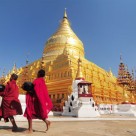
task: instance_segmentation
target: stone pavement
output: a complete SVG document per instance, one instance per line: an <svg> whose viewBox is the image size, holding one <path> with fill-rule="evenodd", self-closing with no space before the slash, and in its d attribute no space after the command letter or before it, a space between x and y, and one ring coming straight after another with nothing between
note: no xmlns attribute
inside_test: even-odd
<svg viewBox="0 0 136 136"><path fill-rule="evenodd" d="M59 116L61 117L51 117L48 119L52 121L51 126L48 132L45 133L46 125L41 121L34 120L33 123L33 129L36 131L31 134L29 134L25 133L25 129L26 130L28 126L27 121L17 121L18 128L19 126L18 132L12 132L12 130L11 123L4 123L2 120L0 123L0 136L136 136L136 118L132 117L120 116L110 116L105 115L99 118L84 118L78 119L80 118L64 117L66 118Z"/></svg>

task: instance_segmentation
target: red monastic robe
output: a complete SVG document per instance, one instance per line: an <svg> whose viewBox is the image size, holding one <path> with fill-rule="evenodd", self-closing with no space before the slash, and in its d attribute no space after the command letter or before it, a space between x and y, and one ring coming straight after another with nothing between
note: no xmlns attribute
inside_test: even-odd
<svg viewBox="0 0 136 136"><path fill-rule="evenodd" d="M0 104L0 120L2 117L2 110L1 106L2 102ZM1 98L4 94L4 92L0 92L0 96Z"/></svg>
<svg viewBox="0 0 136 136"><path fill-rule="evenodd" d="M8 82L3 93L2 105L1 106L2 113L2 117L5 119L9 117L9 116L20 115L22 114L22 109L21 104L18 98L19 94L18 85L17 87L16 82L17 81L13 80L9 82Z"/></svg>
<svg viewBox="0 0 136 136"><path fill-rule="evenodd" d="M27 93L26 96L26 109L24 115L28 119L44 119L48 118L48 114L51 110L53 106L53 105L50 98L49 99L48 91L44 80L41 76L40 78L35 79L33 83L34 85L34 92L33 94Z"/></svg>

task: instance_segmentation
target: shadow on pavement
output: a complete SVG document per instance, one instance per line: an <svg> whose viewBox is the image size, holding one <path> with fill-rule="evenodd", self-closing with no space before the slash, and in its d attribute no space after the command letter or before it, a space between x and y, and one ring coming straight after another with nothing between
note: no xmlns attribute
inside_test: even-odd
<svg viewBox="0 0 136 136"><path fill-rule="evenodd" d="M6 126L0 126L0 130L3 129L3 130L12 131L12 127ZM26 128L20 128L20 127L15 131L12 132L23 132L27 130Z"/></svg>
<svg viewBox="0 0 136 136"><path fill-rule="evenodd" d="M34 130L32 131L35 132L46 133L46 131Z"/></svg>

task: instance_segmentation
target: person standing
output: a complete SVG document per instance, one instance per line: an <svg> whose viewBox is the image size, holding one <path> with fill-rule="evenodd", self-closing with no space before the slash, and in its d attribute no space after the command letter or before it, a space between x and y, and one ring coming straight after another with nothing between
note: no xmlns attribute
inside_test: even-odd
<svg viewBox="0 0 136 136"><path fill-rule="evenodd" d="M2 103L2 98L4 89L2 92L0 90L0 120L1 122L2 114L2 109L1 107Z"/></svg>
<svg viewBox="0 0 136 136"><path fill-rule="evenodd" d="M1 95L3 98L2 97L1 112L1 117L4 118L5 123L6 122L8 122L10 118L10 120L13 126L12 131L16 131L18 129L17 125L13 116L15 115L19 115L23 114L21 104L19 98L18 100L19 95L19 91L18 87L16 83L16 81L18 78L19 77L15 74L12 74L10 78L10 80L11 81L7 82L4 92L1 93Z"/></svg>
<svg viewBox="0 0 136 136"><path fill-rule="evenodd" d="M34 89L33 93L27 92L26 95L26 107L24 115L27 118L28 122L28 132L31 133L33 132L32 127L32 119L39 119L43 120L46 124L47 127L46 132L49 129L51 121L47 120L48 118L48 114L51 110L53 106L52 102L48 94L48 90L44 79L45 75L45 71L42 69L40 70L39 70L37 74L37 78L33 81Z"/></svg>

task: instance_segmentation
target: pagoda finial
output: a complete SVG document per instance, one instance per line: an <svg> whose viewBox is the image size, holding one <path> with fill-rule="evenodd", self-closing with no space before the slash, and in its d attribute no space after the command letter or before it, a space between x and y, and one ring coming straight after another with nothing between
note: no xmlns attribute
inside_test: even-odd
<svg viewBox="0 0 136 136"><path fill-rule="evenodd" d="M14 63L12 70L13 73L16 73L17 70L16 63Z"/></svg>
<svg viewBox="0 0 136 136"><path fill-rule="evenodd" d="M134 66L134 80L136 80L136 70Z"/></svg>
<svg viewBox="0 0 136 136"><path fill-rule="evenodd" d="M120 63L123 63L122 58L122 54L120 54Z"/></svg>
<svg viewBox="0 0 136 136"><path fill-rule="evenodd" d="M126 70L128 73L128 66L126 64Z"/></svg>
<svg viewBox="0 0 136 136"><path fill-rule="evenodd" d="M43 53L41 60L41 69L45 68L44 67L44 60L45 54Z"/></svg>
<svg viewBox="0 0 136 136"><path fill-rule="evenodd" d="M80 59L80 55L79 57L78 62L78 69L76 77L76 79L84 79L82 71L82 64L81 66L82 60Z"/></svg>
<svg viewBox="0 0 136 136"><path fill-rule="evenodd" d="M5 67L2 73L2 77L6 76L5 75Z"/></svg>
<svg viewBox="0 0 136 136"><path fill-rule="evenodd" d="M26 60L26 64L27 66L29 62L27 58Z"/></svg>
<svg viewBox="0 0 136 136"><path fill-rule="evenodd" d="M29 51L26 55L26 65L28 65L29 61L28 56L29 58Z"/></svg>
<svg viewBox="0 0 136 136"><path fill-rule="evenodd" d="M67 18L66 8L65 7L64 16L63 18Z"/></svg>
<svg viewBox="0 0 136 136"><path fill-rule="evenodd" d="M112 75L113 75L111 68L110 66L109 70L109 74Z"/></svg>
<svg viewBox="0 0 136 136"><path fill-rule="evenodd" d="M132 69L132 79L134 80L135 79L134 74L134 69Z"/></svg>

